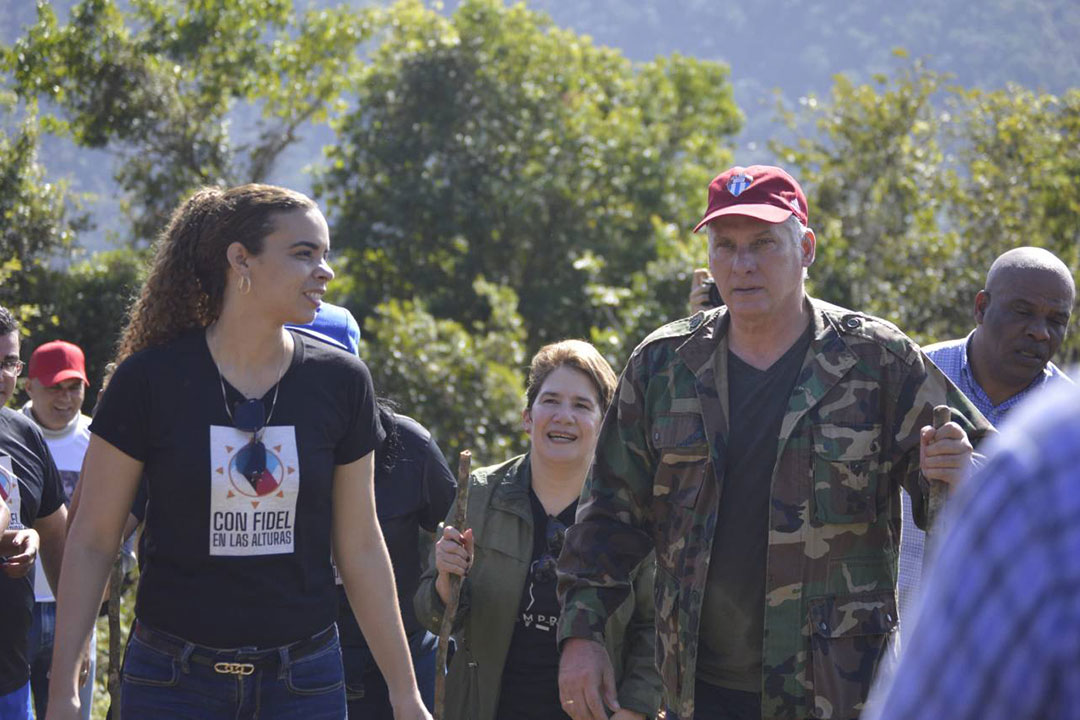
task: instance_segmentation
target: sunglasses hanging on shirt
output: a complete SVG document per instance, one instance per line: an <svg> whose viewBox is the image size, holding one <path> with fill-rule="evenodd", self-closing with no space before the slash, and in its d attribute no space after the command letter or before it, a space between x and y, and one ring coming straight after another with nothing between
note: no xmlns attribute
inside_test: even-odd
<svg viewBox="0 0 1080 720"><path fill-rule="evenodd" d="M536 583L551 583L556 577L556 570L558 559L562 549L567 526L555 516L548 515L545 537L546 543L546 553L533 564L533 578Z"/></svg>
<svg viewBox="0 0 1080 720"><path fill-rule="evenodd" d="M240 431L253 433L249 442L238 451L235 459L236 467L256 491L259 480L266 469L266 449L262 439L266 427L275 409L281 378L281 374L276 383L269 413L265 412L265 407L261 399L246 399L230 407L227 397L223 377L219 369L219 379L226 411L234 427Z"/></svg>

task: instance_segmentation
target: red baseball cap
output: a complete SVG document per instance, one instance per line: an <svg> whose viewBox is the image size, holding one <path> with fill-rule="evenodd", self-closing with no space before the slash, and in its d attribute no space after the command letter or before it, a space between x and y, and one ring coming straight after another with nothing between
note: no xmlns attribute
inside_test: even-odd
<svg viewBox="0 0 1080 720"><path fill-rule="evenodd" d="M43 385L48 387L72 378L78 378L88 385L85 369L85 360L83 351L76 345L62 340L56 340L42 345L35 349L30 358L28 372L29 378L38 380Z"/></svg>
<svg viewBox="0 0 1080 720"><path fill-rule="evenodd" d="M736 166L717 176L709 185L707 210L704 216L694 229L695 233L708 223L721 216L732 215L746 216L770 223L779 223L794 215L804 225L808 225L808 209L805 195L796 180L782 169L774 166L755 165L748 167Z"/></svg>

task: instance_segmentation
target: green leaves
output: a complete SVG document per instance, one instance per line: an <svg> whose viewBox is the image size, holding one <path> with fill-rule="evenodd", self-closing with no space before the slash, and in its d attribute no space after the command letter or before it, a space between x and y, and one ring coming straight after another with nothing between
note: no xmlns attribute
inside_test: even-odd
<svg viewBox="0 0 1080 720"><path fill-rule="evenodd" d="M481 463L495 463L526 449L521 427L524 391L522 366L526 363L523 328L517 312L517 299L512 290L478 279L473 283L476 296L491 307L488 321L467 326L453 320L434 318L424 300L392 300L380 305L364 325L371 334L365 336L360 352L371 368L378 392L396 403L400 411L414 417L431 429L449 459L469 447Z"/></svg>
<svg viewBox="0 0 1080 720"><path fill-rule="evenodd" d="M405 0L379 15L378 46L358 83L355 109L338 123L339 143L331 148L316 190L327 202L336 241L362 261L349 263L359 280L349 302L367 314L386 299L423 295L437 314L466 324L486 319L487 308L469 288L477 274L518 292L530 350L545 342L569 336L588 337L597 327L618 333L620 346L637 340L623 336L624 326L613 328L612 304L628 296L628 287L658 252L652 217L685 227L692 223L707 180L730 156L728 140L741 124L724 66L675 56L636 66L614 50L595 46L588 38L553 27L545 16L493 0L465 0L450 19ZM666 304L662 313L672 318L685 312L685 287L678 286L679 302ZM596 284L612 287L612 293L589 290Z"/></svg>
<svg viewBox="0 0 1080 720"><path fill-rule="evenodd" d="M287 0L137 0L126 11L114 0L84 0L73 8L70 21L61 26L49 4L40 4L37 24L3 56L3 67L13 73L15 91L22 97L47 97L57 109L53 129L67 131L75 142L88 147L107 147L117 153L116 177L129 198L135 242L152 239L180 199L201 184L265 181L283 151L297 141L300 128L326 122L336 112L360 64L358 49L370 30L366 12L346 9L311 11L301 17Z"/></svg>
<svg viewBox="0 0 1080 720"><path fill-rule="evenodd" d="M818 260L809 274L816 293L825 299L887 317L920 341L928 342L966 335L973 325L973 301L994 258L1012 247L1035 245L1050 249L1072 268L1079 267L1080 228L1080 93L1073 91L1060 98L1013 86L990 93L948 86L950 78L926 69L921 62L906 62L894 76L872 85L856 85L843 76L837 78L828 103L806 102L800 112L786 115L790 125L803 127L806 136L794 145L776 145L773 150L795 168L809 194L810 220L818 236ZM1076 359L1079 343L1074 332L1062 350L1063 362Z"/></svg>
<svg viewBox="0 0 1080 720"><path fill-rule="evenodd" d="M48 183L37 157L39 130L35 105L31 103L27 117L12 136L0 130L0 258L4 258L4 265L0 269L0 303L11 308L26 303L25 292L46 262L54 255L74 250L76 233L86 224L69 194L65 183Z"/></svg>

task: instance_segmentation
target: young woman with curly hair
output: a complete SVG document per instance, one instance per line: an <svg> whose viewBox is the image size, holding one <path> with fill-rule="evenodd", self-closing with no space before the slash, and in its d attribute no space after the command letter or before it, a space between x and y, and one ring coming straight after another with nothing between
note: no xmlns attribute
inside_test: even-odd
<svg viewBox="0 0 1080 720"><path fill-rule="evenodd" d="M337 609L331 549L352 606L386 678L397 718L429 718L416 689L387 553L376 519L373 492L373 449L382 438L370 376L360 359L283 326L312 322L330 279L328 227L316 204L301 194L264 184L200 190L178 208L159 242L152 268L120 340L116 369L96 411L83 472L81 499L64 560L48 713L49 720L77 717L77 668L140 477L145 477L147 501L135 622L124 660L121 709L124 718L345 718L346 704L336 621Z"/></svg>

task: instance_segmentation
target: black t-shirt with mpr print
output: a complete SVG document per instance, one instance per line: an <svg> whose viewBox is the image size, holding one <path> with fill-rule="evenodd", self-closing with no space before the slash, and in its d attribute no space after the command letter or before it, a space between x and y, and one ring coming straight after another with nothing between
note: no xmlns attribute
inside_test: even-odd
<svg viewBox="0 0 1080 720"><path fill-rule="evenodd" d="M557 597L554 564L560 550L561 538L555 539L557 526L567 527L574 522L577 506L576 500L554 518L554 525L531 487L529 492L533 521L533 543L532 560L520 601L510 646L504 666L496 720L549 720L568 717L560 706L558 690L558 668L559 656L556 637L560 608Z"/></svg>

